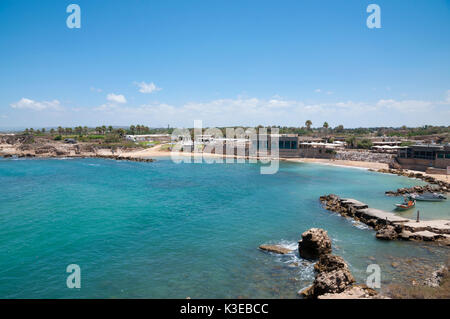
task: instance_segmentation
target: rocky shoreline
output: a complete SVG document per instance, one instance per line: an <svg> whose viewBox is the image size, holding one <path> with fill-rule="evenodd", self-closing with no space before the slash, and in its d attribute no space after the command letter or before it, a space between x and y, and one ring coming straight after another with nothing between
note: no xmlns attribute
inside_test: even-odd
<svg viewBox="0 0 450 319"><path fill-rule="evenodd" d="M33 154L23 154L15 155L7 154L1 155L0 153L0 157L5 158L38 158L42 159L59 158L96 158L116 160L121 161L126 160L124 161L143 162L154 162L155 160L156 159L147 158L133 157L129 156L113 155L99 155L101 154L93 155L79 155L49 156L37 156Z"/></svg>
<svg viewBox="0 0 450 319"><path fill-rule="evenodd" d="M139 162L153 162L153 159L129 155L129 151L142 150L138 146L131 148L124 148L120 146L108 145L95 142L84 142L68 143L64 141L56 141L44 138L20 135L14 136L0 136L0 157L7 158L99 158L117 160L123 160Z"/></svg>
<svg viewBox="0 0 450 319"><path fill-rule="evenodd" d="M416 221L400 217L392 213L370 208L365 204L353 199L343 199L335 194L321 196L320 199L325 209L338 213L344 217L348 217L363 223L377 231L376 238L380 239L389 240L399 239L406 240L435 241L445 245L450 246L450 220Z"/></svg>

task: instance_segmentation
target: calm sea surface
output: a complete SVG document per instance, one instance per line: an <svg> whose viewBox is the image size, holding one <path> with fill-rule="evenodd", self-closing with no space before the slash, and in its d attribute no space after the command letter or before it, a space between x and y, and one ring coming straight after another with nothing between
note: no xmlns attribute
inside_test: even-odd
<svg viewBox="0 0 450 319"><path fill-rule="evenodd" d="M376 208L391 210L400 199L383 196L385 191L424 183L420 181L356 169L311 164L281 163L279 172L274 175L260 175L260 164L176 164L167 159L160 159L152 164L96 159L73 159L19 160L1 159L0 164L0 298L207 298L296 298L297 291L310 284L313 278L313 265L294 254L279 256L259 251L258 246L264 243L281 244L295 248L301 233L314 226L326 229L333 241L333 251L347 260L356 279L361 283L365 282L367 265L377 262L382 269L382 285L392 282L409 282L411 274L404 270L398 272L391 262L398 261L401 265L423 263L435 267L448 257L450 250L430 244L397 241L387 242L376 240L374 231L323 209L318 200L320 195L331 193L358 199ZM446 203L417 203L424 219L450 218L450 204ZM66 266L77 263L81 268L81 289L67 289L66 284ZM414 211L403 215L414 219Z"/></svg>

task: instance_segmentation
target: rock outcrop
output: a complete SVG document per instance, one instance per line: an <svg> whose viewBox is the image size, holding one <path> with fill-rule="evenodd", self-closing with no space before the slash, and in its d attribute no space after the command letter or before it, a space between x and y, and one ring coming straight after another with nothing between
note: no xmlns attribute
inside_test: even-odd
<svg viewBox="0 0 450 319"><path fill-rule="evenodd" d="M332 250L331 241L326 231L322 229L316 228L312 228L302 234L302 239L299 243L298 247L300 256L306 259L313 260L318 259L321 255L331 253Z"/></svg>
<svg viewBox="0 0 450 319"><path fill-rule="evenodd" d="M366 287L354 287L355 280L345 260L341 256L332 255L331 241L324 229L312 228L302 234L302 239L299 243L299 253L305 255L310 259L319 258L318 262L315 264L314 269L316 273L313 285L298 293L305 298L320 298L323 296L327 298L331 298L338 295L342 298L357 298L361 296L368 298L372 298L377 295L376 291L370 289ZM311 258L313 256L316 258Z"/></svg>

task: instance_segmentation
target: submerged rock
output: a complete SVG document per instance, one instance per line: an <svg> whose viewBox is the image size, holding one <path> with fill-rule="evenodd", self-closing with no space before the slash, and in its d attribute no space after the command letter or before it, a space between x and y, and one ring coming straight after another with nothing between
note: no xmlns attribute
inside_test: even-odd
<svg viewBox="0 0 450 319"><path fill-rule="evenodd" d="M317 259L322 255L331 253L332 249L332 244L330 239L328 236L327 231L317 228L312 228L302 234L302 239L303 240L299 241L298 247L300 256L303 258L312 260Z"/></svg>
<svg viewBox="0 0 450 319"><path fill-rule="evenodd" d="M258 247L262 250L267 251L278 254L287 254L293 251L289 249L281 246L279 245L261 245Z"/></svg>

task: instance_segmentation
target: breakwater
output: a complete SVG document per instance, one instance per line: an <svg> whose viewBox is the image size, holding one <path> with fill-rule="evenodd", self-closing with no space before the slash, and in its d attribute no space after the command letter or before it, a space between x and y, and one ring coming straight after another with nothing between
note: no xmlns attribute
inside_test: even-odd
<svg viewBox="0 0 450 319"><path fill-rule="evenodd" d="M320 199L325 209L338 213L344 217L348 217L365 224L377 231L376 236L379 239L392 240L396 239L409 240L438 241L446 245L450 245L450 220L439 220L417 221L402 217L392 213L373 208L369 208L368 205L357 200L342 198L333 194L321 196Z"/></svg>

